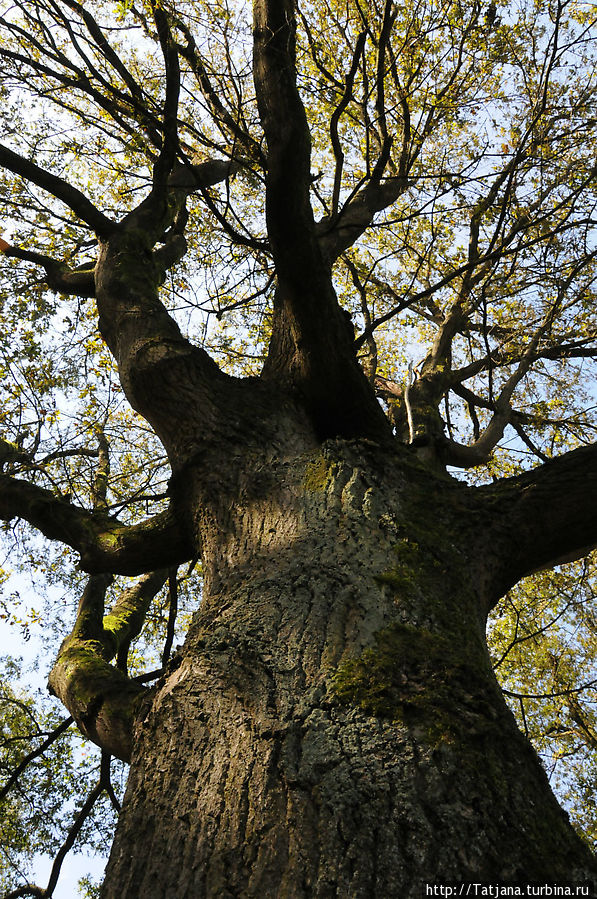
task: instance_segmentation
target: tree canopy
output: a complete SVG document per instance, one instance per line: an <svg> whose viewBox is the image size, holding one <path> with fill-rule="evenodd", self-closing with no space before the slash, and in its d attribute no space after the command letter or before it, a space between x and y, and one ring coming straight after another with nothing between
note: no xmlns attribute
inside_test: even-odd
<svg viewBox="0 0 597 899"><path fill-rule="evenodd" d="M5 589L0 614L12 627L42 635L44 660L70 632L87 635L114 677L152 681L167 664L200 593L201 563L171 507L180 474L160 438L170 411L150 404L162 377L176 378L175 359L196 353L198 377L217 385L194 414L206 430L217 428L222 404L248 428L243 385L261 382L298 397L321 441L338 435L408 445L423 465L480 486L518 475L556 459L588 478L588 508L577 516L588 542L560 539L536 557L537 573L521 583L514 552L510 588L496 609L489 640L497 671L523 729L532 737L579 828L594 845L597 766L595 559L595 511L597 195L597 43L594 5L574 0L463 3L458 0L317 0L307 3L218 0L17 0L0 6L1 121L0 200L3 234L0 268L0 491ZM13 661L6 661L0 696L0 843L0 880L8 895L51 895L53 890L23 893L27 862L42 847L56 852L76 838L95 847L108 839L101 823L119 803L110 779L108 750L79 764L81 750L55 709L26 696ZM137 261L117 286L129 305L98 304L107 252L123 258L134 249ZM159 300L145 305L137 298L148 281L160 283ZM69 800L80 779L90 793L74 810ZM188 436L181 422L175 453L184 460ZM61 696L66 675L55 667L51 688ZM76 818L103 796L94 819ZM117 234L119 253L105 247Z"/></svg>

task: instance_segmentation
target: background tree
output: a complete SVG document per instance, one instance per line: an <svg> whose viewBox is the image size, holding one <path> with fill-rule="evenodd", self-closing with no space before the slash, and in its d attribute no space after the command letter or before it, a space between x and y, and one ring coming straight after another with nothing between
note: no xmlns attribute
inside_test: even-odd
<svg viewBox="0 0 597 899"><path fill-rule="evenodd" d="M0 195L9 231L4 242L0 511L17 565L47 574L52 587L41 618L64 637L48 682L83 734L103 750L97 780L61 850L72 843L100 795L120 805L109 776L109 755L133 764L102 896L327 895L416 896L424 882L586 880L596 877L595 861L552 796L544 771L515 723L494 678L495 666L526 732L572 760L561 776L574 808L592 793L595 745L592 565L580 561L597 543L595 420L595 45L591 7L569 1L482 9L479 4L254 0L252 22L246 4L230 2L79 3L73 0L30 0L5 6L0 17L4 132ZM14 687L6 699L8 745L27 706ZM178 606L194 611L183 646L173 653ZM485 618L500 600L489 656L484 638ZM11 895L52 895L55 874L46 889L16 885ZM17 834L30 827L16 804L7 806ZM10 857L35 849L20 836ZM571 788L569 774L581 761L583 777ZM540 570L532 588L517 583ZM65 623L66 595L75 621Z"/></svg>

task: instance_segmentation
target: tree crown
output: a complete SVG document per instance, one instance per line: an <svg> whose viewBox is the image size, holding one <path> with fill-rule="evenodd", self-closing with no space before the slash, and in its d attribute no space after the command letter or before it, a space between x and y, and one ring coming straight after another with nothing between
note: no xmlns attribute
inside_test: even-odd
<svg viewBox="0 0 597 899"><path fill-rule="evenodd" d="M271 440L279 410L292 405L312 446L331 438L369 439L389 448L404 447L435 476L466 471L469 484L482 485L521 475L513 490L535 484L529 467L562 457L562 472L582 464L594 479L596 316L595 296L597 171L594 148L597 81L594 9L572 0L481 5L435 0L397 4L391 0L252 3L233 2L28 0L9 4L0 13L4 139L0 149L0 202L5 225L0 290L4 332L0 362L0 507L9 546L71 596L82 594L78 623L122 667L147 615L149 656L154 634L167 638L154 666L167 658L174 639L176 596L188 589L172 569L184 563L191 579L198 549L171 506L178 477L205 452L204 478L222 470L221 443L237 441L242 452ZM597 543L592 512L583 508L575 535L537 555L536 568L581 555ZM184 427L179 412L156 401L160 384L175 382L184 364L200 387L184 415L195 419L195 430ZM574 675L543 643L538 664L553 694ZM566 713L585 748L594 738L593 719L572 693ZM595 623L585 610L593 595L587 562L578 588L584 639ZM523 640L503 622L496 656ZM143 574L146 579L123 588L111 577ZM64 619L53 592L44 615ZM91 580L73 573L73 549ZM556 571L558 598L573 590ZM54 542L50 551L33 536L30 526ZM104 602L113 602L110 623L104 615Z"/></svg>

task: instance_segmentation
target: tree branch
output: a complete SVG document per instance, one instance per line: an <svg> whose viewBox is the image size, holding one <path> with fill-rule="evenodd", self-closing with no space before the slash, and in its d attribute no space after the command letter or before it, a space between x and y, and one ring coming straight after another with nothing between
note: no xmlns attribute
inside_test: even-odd
<svg viewBox="0 0 597 899"><path fill-rule="evenodd" d="M387 439L390 435L389 424L356 360L353 329L339 306L332 282L330 266L324 257L316 231L310 200L310 165L311 143L308 122L296 83L295 4L292 0L254 0L254 79L260 118L267 142L266 219L277 279L272 336L262 376L293 387L299 392L320 437L343 436L365 436Z"/></svg>
<svg viewBox="0 0 597 899"><path fill-rule="evenodd" d="M163 143L153 172L154 189L159 191L164 189L169 175L174 165L178 148L178 107L181 81L180 68L177 48L173 40L167 16L164 11L162 4L154 0L150 0L151 7L165 64L165 96L163 112Z"/></svg>
<svg viewBox="0 0 597 899"><path fill-rule="evenodd" d="M311 179L310 174L311 139L306 113L296 85L296 26L293 0L254 0L254 77L259 113L267 144L266 211L267 225L279 282L286 293L295 292L306 276L315 282L319 291L329 278L329 271L323 263L319 246L315 236L315 224L309 196Z"/></svg>
<svg viewBox="0 0 597 899"><path fill-rule="evenodd" d="M408 177L399 174L380 183L380 179L371 178L345 205L333 220L327 217L316 224L323 255L331 262L335 261L340 255L353 245L372 223L376 214L391 205L405 192L409 185Z"/></svg>
<svg viewBox="0 0 597 899"><path fill-rule="evenodd" d="M89 817L94 806L107 787L101 774L100 779L88 795L81 809L72 824L65 839L54 860L48 883L42 893L43 899L50 899L56 887L63 863L68 853L73 847L82 828Z"/></svg>
<svg viewBox="0 0 597 899"><path fill-rule="evenodd" d="M94 46L99 50L104 58L115 70L129 89L131 95L139 105L143 106L143 91L132 74L110 44L102 30L90 12L83 7L77 0L64 0L67 6L78 13L85 24L94 42Z"/></svg>
<svg viewBox="0 0 597 899"><path fill-rule="evenodd" d="M330 138L336 163L334 178L334 183L331 210L331 215L335 217L338 209L342 179L344 156L338 131L338 126L342 115L351 100L354 83L361 55L366 42L367 32L361 32L356 40L351 67L345 79L344 91L341 98L330 119Z"/></svg>
<svg viewBox="0 0 597 899"><path fill-rule="evenodd" d="M140 633L150 604L167 579L168 571L161 569L145 576L132 586L121 593L108 614L104 615L106 591L112 580L110 575L91 575L81 597L74 628L62 644L48 681L49 690L59 698L72 715L82 733L110 753L125 761L129 760L132 748L132 725L137 706L146 691L141 684L128 678L123 671L109 663L124 647L126 652L131 641Z"/></svg>
<svg viewBox="0 0 597 899"><path fill-rule="evenodd" d="M115 231L117 226L97 209L85 195L62 179L46 171L3 145L0 145L0 165L41 188L68 206L74 213L100 236L106 237Z"/></svg>
<svg viewBox="0 0 597 899"><path fill-rule="evenodd" d="M493 451L503 436L506 427L511 419L513 412L510 402L515 389L528 372L532 364L541 337L552 322L556 307L554 306L548 313L544 321L533 336L521 358L517 367L506 381L494 403L494 413L488 425L472 445L468 446L449 441L446 446L446 463L461 466L466 468L481 464L489 459Z"/></svg>
<svg viewBox="0 0 597 899"><path fill-rule="evenodd" d="M146 575L133 585L121 592L107 616L105 612L106 593L113 581L112 574L94 574L88 580L79 603L75 624L69 636L63 641L48 681L48 688L58 697L73 716L81 732L110 753L124 760L129 759L132 745L132 723L137 704L144 693L143 685L126 678L126 663L131 642L141 631L149 606L169 576L167 569L159 569ZM101 430L98 434L99 459L92 491L95 511L106 510L110 468L109 443ZM117 667L108 664L116 655ZM106 777L109 785L109 766Z"/></svg>
<svg viewBox="0 0 597 899"><path fill-rule="evenodd" d="M0 250L7 256L40 265L46 270L46 282L51 289L57 292L65 294L71 294L81 297L91 298L95 296L94 265L90 263L83 268L72 270L64 263L46 255L8 245L4 249L0 244Z"/></svg>
<svg viewBox="0 0 597 899"><path fill-rule="evenodd" d="M503 480L494 485L476 488L482 519L489 522L488 534L490 553L496 560L492 581L493 585L492 598L493 604L513 585L532 572L581 558L597 546L597 443L567 453L520 476Z"/></svg>
<svg viewBox="0 0 597 899"><path fill-rule="evenodd" d="M104 791L110 793L109 770L106 775L106 767L102 764L99 780L88 795L81 809L76 816L69 830L63 843L54 859L48 883L45 889L32 884L27 884L4 895L3 899L21 899L28 896L38 899L51 899L57 884L63 863L68 853L73 847L82 828L89 817L96 802Z"/></svg>
<svg viewBox="0 0 597 899"><path fill-rule="evenodd" d="M208 105L215 123L221 131L227 130L237 144L241 146L248 158L257 161L262 169L266 167L265 157L259 144L247 133L224 105L220 95L215 87L211 82L204 62L199 53L195 40L188 26L180 20L175 22L187 41L187 46L177 45L179 54L188 62L194 72L203 95Z"/></svg>
<svg viewBox="0 0 597 899"><path fill-rule="evenodd" d="M171 509L135 525L127 526L103 512L91 512L71 504L48 490L23 480L0 474L0 518L8 521L17 518L23 519L52 540L60 540L80 553L82 569L94 573L103 572L134 575L180 563L193 557L197 552L191 540L181 527Z"/></svg>
<svg viewBox="0 0 597 899"><path fill-rule="evenodd" d="M177 569L173 568L168 572L169 596L169 610L166 636L161 656L162 666L166 666L170 658L175 632L175 628L178 611L178 592Z"/></svg>
<svg viewBox="0 0 597 899"><path fill-rule="evenodd" d="M74 719L69 716L60 723L46 738L37 748L26 755L11 773L9 778L0 790L0 802L2 801L17 781L19 777L32 761L45 753L45 752L73 723Z"/></svg>
<svg viewBox="0 0 597 899"><path fill-rule="evenodd" d="M149 607L152 601L169 577L169 570L161 568L146 575L130 588L122 591L108 614L104 616L102 624L105 642L111 642L114 646L114 656L124 646L128 646L140 633Z"/></svg>

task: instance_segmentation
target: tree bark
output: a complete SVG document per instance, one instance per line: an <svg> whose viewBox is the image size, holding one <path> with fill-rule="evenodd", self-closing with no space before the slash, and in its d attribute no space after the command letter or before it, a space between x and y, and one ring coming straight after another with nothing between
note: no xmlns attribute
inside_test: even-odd
<svg viewBox="0 0 597 899"><path fill-rule="evenodd" d="M424 471L408 450L382 453L373 443L336 440L295 454L283 453L268 463L252 455L228 496L198 497L192 469L186 471L186 495L203 544L205 592L184 647L147 700L138 719L130 779L102 893L103 899L233 897L419 897L425 883L483 881L516 883L596 880L597 865L554 798L538 758L518 729L495 680L484 641L484 621L497 568L482 523L483 503L463 484Z"/></svg>
<svg viewBox="0 0 597 899"><path fill-rule="evenodd" d="M98 328L116 362L125 396L163 442L172 470L170 508L129 528L99 508L89 512L35 484L0 473L0 518L23 517L46 536L74 547L92 577L51 676L51 686L73 713L81 730L108 751L132 762L130 780L102 894L105 899L200 899L204 897L416 897L425 883L597 881L597 866L554 798L536 755L518 730L494 677L484 638L485 615L499 596L521 576L597 545L594 495L597 454L587 447L515 479L475 491L431 469L429 459L472 465L488 457L509 418L512 390L528 370L550 316L531 340L497 399L489 426L470 448L446 442L437 409L449 386L459 386L472 369L451 371L451 342L458 328L466 335L460 309L449 313L410 393L410 413L394 420L396 436L357 360L353 328L335 293L331 265L409 186L409 169L437 117L429 110L419 139L411 134L408 96L402 102L403 135L399 166L392 168L383 92L384 58L397 6L387 0L378 40L363 19L376 53L378 158L366 181L338 212L342 183L336 177L331 215L316 224L311 203L311 133L297 80L296 1L253 0L253 82L262 136L243 140L241 125L218 102L186 26L157 0L148 3L166 69L164 103L160 117L83 6L72 2L103 57L129 91L125 119L109 84L95 70L76 84L127 134L138 120L157 151L150 193L119 222L112 221L73 185L2 145L0 165L57 199L98 236L97 261L79 270L37 251L4 247L8 255L42 265L50 288L97 299ZM209 106L264 170L267 244L276 279L269 346L260 379L225 375L204 349L188 341L159 298L165 271L186 253L187 197L232 175L244 160L186 163L177 131L181 54L195 70ZM147 692L109 664L138 631L151 590L167 573L155 574L104 612L106 575L140 573L201 557L205 579L201 602L185 644L154 689ZM544 110L532 111L530 130L471 214L469 259L414 296L420 304L461 278L464 295L514 244L538 222L525 216L506 228L509 187L489 250L478 247L482 220L527 153L531 131ZM398 297L396 306L368 323L361 342L414 300ZM66 55L59 54L58 84L75 87ZM555 208L563 215L582 184ZM491 352L474 370L488 370L495 361ZM5 466L19 448L5 442ZM530 209L549 203L549 186ZM333 113L329 134L339 160ZM436 96L441 99L455 82L452 75ZM43 61L32 72L50 75Z"/></svg>
<svg viewBox="0 0 597 899"><path fill-rule="evenodd" d="M333 286L330 263L325 257L317 232L310 200L310 171L311 139L306 114L296 83L295 4L289 0L255 0L254 5L254 45L253 72L260 118L267 144L266 213L268 236L276 271L277 285L273 310L272 331L263 377L293 388L300 397L321 439L340 435L348 438L367 437L382 441L391 439L390 427L357 361L352 324L340 307Z"/></svg>

